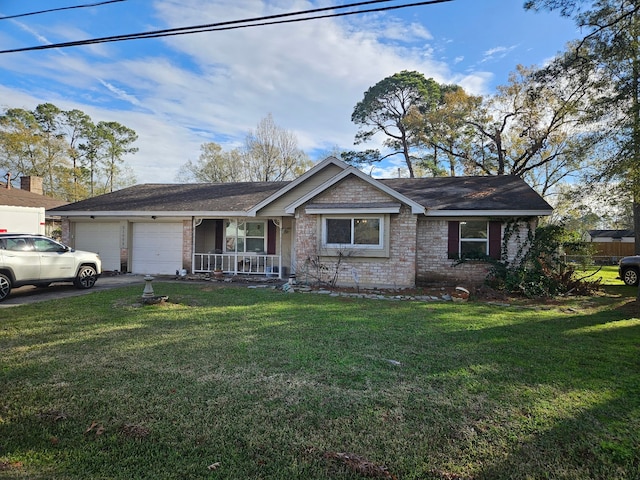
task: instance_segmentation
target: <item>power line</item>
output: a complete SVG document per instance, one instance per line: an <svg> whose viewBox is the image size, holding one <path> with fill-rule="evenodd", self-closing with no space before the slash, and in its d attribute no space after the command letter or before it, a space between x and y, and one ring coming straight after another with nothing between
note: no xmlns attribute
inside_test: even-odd
<svg viewBox="0 0 640 480"><path fill-rule="evenodd" d="M67 42L14 49L0 50L0 54L21 52L97 44L147 38L156 38L197 33L231 30L236 29L298 22L330 18L366 13L380 12L412 7L449 2L454 0L427 0L413 3L337 13L296 18L281 19L294 16L305 15L327 11L387 2L391 0L372 0L368 1L337 6L259 17L187 27L182 27L138 33L104 37L84 40Z"/></svg>
<svg viewBox="0 0 640 480"><path fill-rule="evenodd" d="M60 11L99 6L108 4L126 1L127 0L105 0L97 3L77 5L45 10L38 11L19 14L8 16L0 16L0 20L4 20L17 18Z"/></svg>

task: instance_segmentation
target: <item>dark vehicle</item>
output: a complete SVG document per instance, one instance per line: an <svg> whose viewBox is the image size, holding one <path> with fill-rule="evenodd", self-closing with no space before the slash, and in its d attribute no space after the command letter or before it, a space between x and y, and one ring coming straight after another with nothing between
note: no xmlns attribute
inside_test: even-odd
<svg viewBox="0 0 640 480"><path fill-rule="evenodd" d="M619 275L620 277L626 285L637 286L639 282L640 276L640 255L636 255L622 258L619 263Z"/></svg>
<svg viewBox="0 0 640 480"><path fill-rule="evenodd" d="M27 285L45 287L54 282L70 281L78 288L85 289L92 288L102 272L101 259L97 253L78 251L42 235L18 234L1 233L0 238L0 301L4 300L9 294L12 288Z"/></svg>

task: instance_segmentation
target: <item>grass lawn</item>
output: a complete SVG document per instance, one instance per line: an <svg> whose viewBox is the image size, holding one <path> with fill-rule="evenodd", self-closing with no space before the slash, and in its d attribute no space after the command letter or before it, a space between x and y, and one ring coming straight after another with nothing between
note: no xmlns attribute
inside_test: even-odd
<svg viewBox="0 0 640 480"><path fill-rule="evenodd" d="M603 266L591 266L584 269L580 267L577 267L576 273L578 277L586 277L587 280L594 281L599 279L602 285L608 286L613 285L617 286L624 285L624 282L618 276L618 265L605 265Z"/></svg>
<svg viewBox="0 0 640 480"><path fill-rule="evenodd" d="M128 287L57 301L0 309L0 479L351 479L374 478L421 479L640 479L640 311L632 302L637 290L617 284L607 286L606 296L573 298L535 305L370 300L191 283L155 283L155 293L170 296L167 305L138 306L142 286Z"/></svg>

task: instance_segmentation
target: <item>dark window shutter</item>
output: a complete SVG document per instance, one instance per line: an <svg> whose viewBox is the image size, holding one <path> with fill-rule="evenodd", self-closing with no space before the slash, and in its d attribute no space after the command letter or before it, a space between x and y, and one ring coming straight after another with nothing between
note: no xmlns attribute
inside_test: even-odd
<svg viewBox="0 0 640 480"><path fill-rule="evenodd" d="M276 255L276 244L277 230L276 225L270 219L267 223L267 255Z"/></svg>
<svg viewBox="0 0 640 480"><path fill-rule="evenodd" d="M219 253L223 252L224 242L225 241L224 236L225 231L224 228L224 220L215 220L215 251L219 252Z"/></svg>
<svg viewBox="0 0 640 480"><path fill-rule="evenodd" d="M459 221L448 221L448 259L459 259Z"/></svg>
<svg viewBox="0 0 640 480"><path fill-rule="evenodd" d="M502 242L501 231L502 223L499 221L489 221L489 256L494 259L500 260L501 256L501 250Z"/></svg>

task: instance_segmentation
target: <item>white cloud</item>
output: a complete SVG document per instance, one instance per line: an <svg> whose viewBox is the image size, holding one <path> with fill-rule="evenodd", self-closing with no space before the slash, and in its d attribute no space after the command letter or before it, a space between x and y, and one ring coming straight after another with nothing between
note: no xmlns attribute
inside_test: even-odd
<svg viewBox="0 0 640 480"><path fill-rule="evenodd" d="M26 24L22 22L11 19L10 21L18 26L19 28L33 37L41 44L52 44L46 37L42 35L34 29Z"/></svg>
<svg viewBox="0 0 640 480"><path fill-rule="evenodd" d="M28 56L25 62L12 62L0 57L0 66L30 78L47 78L46 85L0 89L3 99L11 98L12 107L18 100L24 108L34 108L38 103L51 102L64 109L77 108L86 112L95 120L117 121L137 131L139 151L130 161L140 182L172 182L179 167L188 160L198 158L200 143L215 141L225 146L234 146L270 112L278 125L296 133L301 148L308 152L318 149L328 150L335 146L352 150L356 126L349 121L353 108L368 88L384 78L402 70L416 70L443 83L459 83L472 93L485 92L491 75L485 72L456 76L444 62L434 60L429 43L432 35L420 24L408 24L403 32L394 16L377 16L370 24L361 19L331 19L219 32L214 32L101 46L99 50L70 48L65 56L54 54ZM241 1L163 0L154 3L157 22L171 27L217 22L277 13L272 2ZM310 8L309 2L280 2L287 11Z"/></svg>
<svg viewBox="0 0 640 480"><path fill-rule="evenodd" d="M516 49L519 45L513 45L508 47L503 46L495 47L484 52L483 57L480 63L482 63L498 59L501 59L505 57L510 53Z"/></svg>
<svg viewBox="0 0 640 480"><path fill-rule="evenodd" d="M134 96L127 93L124 90L120 89L113 85L100 79L98 79L101 84L108 90L115 95L116 98L123 100L136 106L140 106L140 102Z"/></svg>

